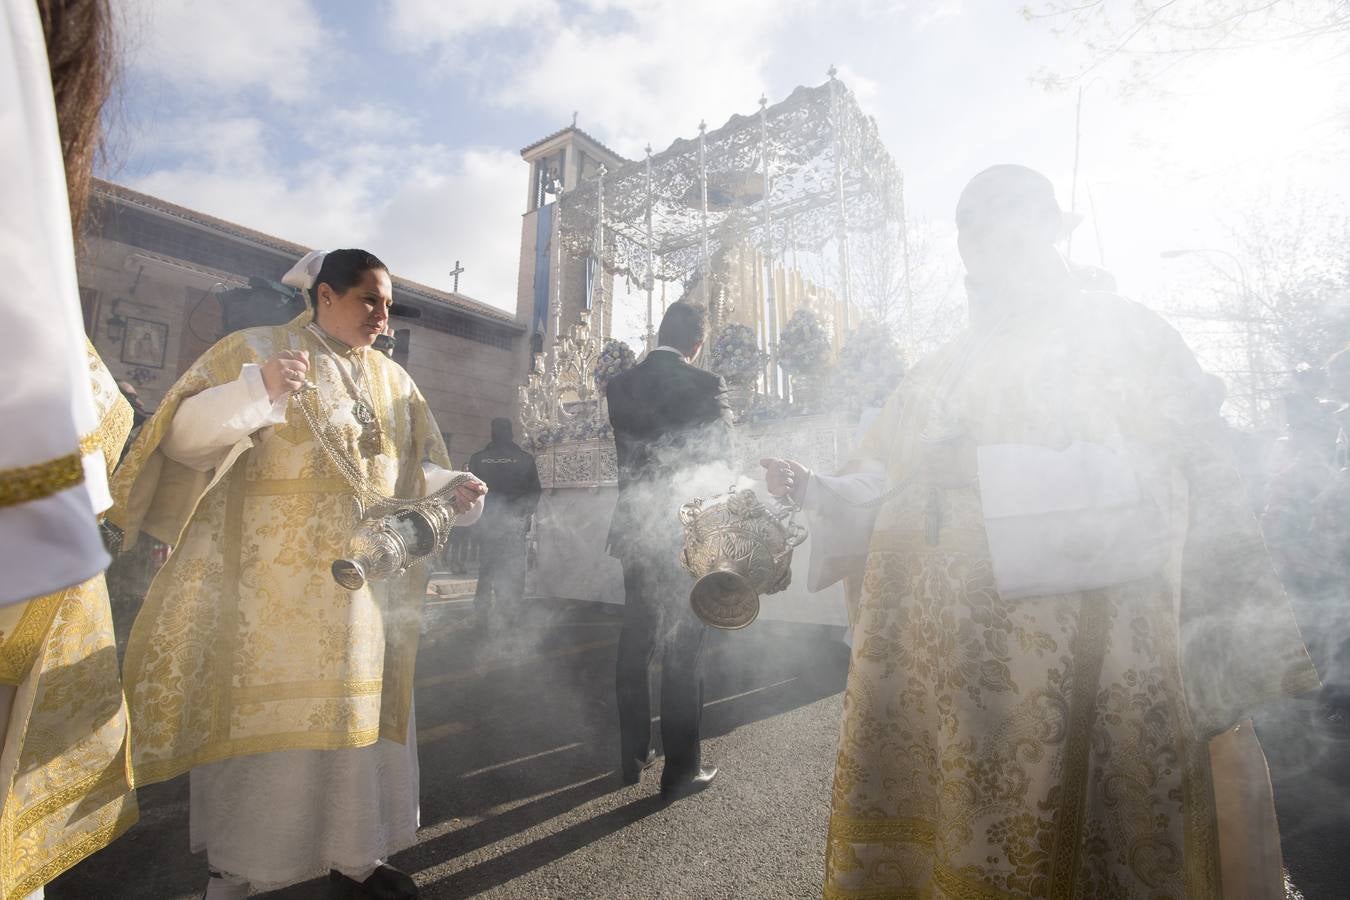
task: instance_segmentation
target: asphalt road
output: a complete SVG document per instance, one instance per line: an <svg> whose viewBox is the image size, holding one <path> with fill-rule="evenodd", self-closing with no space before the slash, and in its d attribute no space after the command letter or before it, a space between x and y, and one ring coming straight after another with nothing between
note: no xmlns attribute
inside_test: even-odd
<svg viewBox="0 0 1350 900"><path fill-rule="evenodd" d="M433 601L416 686L423 831L417 844L392 862L415 875L425 898L783 898L820 896L828 802L848 656L837 628L760 621L743 632L712 634L706 655L705 762L720 766L721 774L709 791L670 805L658 795L659 762L636 787L624 787L619 777L613 678L619 610L612 606L556 601L531 604L513 629L485 637L474 631L467 602ZM1271 763L1288 869L1295 892L1308 900L1350 896L1350 856L1344 850L1350 830L1350 742L1331 741L1309 726L1308 704L1289 703L1263 714L1256 724ZM205 861L188 853L186 778L141 790L142 820L131 832L48 887L48 898L197 898L205 882ZM313 882L263 896L284 900L328 897L327 883Z"/></svg>
<svg viewBox="0 0 1350 900"><path fill-rule="evenodd" d="M619 607L552 601L532 605L514 629L484 638L472 629L469 605L456 600L431 604L429 627L419 658L416 693L423 829L417 846L395 857L393 863L416 875L424 897L579 898L686 898L819 897L823 874L823 850L847 656L840 629L762 621L741 632L712 634L706 651L704 759L722 770L710 790L670 805L659 798L659 761L635 787L623 786L617 768L619 755L613 685ZM186 778L141 790L142 820L131 832L48 887L48 898L197 898L205 883L205 860L188 852ZM327 897L327 883L315 882L264 895L279 900Z"/></svg>

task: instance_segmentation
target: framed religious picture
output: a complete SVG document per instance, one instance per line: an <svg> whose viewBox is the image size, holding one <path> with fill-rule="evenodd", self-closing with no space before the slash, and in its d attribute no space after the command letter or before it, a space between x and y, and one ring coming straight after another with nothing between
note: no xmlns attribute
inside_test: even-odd
<svg viewBox="0 0 1350 900"><path fill-rule="evenodd" d="M168 330L167 323L157 322L126 316L125 327L120 360L127 365L144 367L163 368L165 359Z"/></svg>

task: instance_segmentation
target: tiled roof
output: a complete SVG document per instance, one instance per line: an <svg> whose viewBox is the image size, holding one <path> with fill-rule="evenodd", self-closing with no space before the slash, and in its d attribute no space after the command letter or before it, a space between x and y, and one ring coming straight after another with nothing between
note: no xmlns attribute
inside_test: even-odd
<svg viewBox="0 0 1350 900"><path fill-rule="evenodd" d="M522 156L534 149L558 137L570 132L574 132L586 138L619 161L628 162L626 158L609 148L601 141L587 132L573 125L564 128L536 141L524 148L520 152Z"/></svg>
<svg viewBox="0 0 1350 900"><path fill-rule="evenodd" d="M108 181L95 178L94 192L118 203L143 209L172 218L298 259L312 248L288 241L154 197ZM447 292L398 276L393 276L392 281L395 289L419 299L436 302L521 332L525 330L512 315L496 307L462 294Z"/></svg>

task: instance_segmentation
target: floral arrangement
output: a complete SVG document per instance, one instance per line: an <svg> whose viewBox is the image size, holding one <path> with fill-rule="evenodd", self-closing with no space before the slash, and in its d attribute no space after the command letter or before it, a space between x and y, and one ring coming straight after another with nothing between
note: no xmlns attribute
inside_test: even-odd
<svg viewBox="0 0 1350 900"><path fill-rule="evenodd" d="M569 422L553 426L534 436L530 442L532 450L536 450L563 443L594 440L609 440L614 436L609 422L599 420L593 416L580 416Z"/></svg>
<svg viewBox="0 0 1350 900"><path fill-rule="evenodd" d="M711 369L718 374L730 377L755 375L764 364L764 356L758 347L753 329L745 325L732 323L723 327L715 337L710 354Z"/></svg>
<svg viewBox="0 0 1350 900"><path fill-rule="evenodd" d="M841 348L834 376L833 388L836 395L850 407L856 408L881 406L904 378L905 364L898 345L888 330L872 325L863 325L852 333Z"/></svg>
<svg viewBox="0 0 1350 900"><path fill-rule="evenodd" d="M817 315L809 309L803 308L794 313L779 336L779 362L783 370L791 374L818 374L828 367L830 360L830 348L828 336Z"/></svg>
<svg viewBox="0 0 1350 900"><path fill-rule="evenodd" d="M635 354L628 344L620 340L611 338L604 345L594 365L592 373L596 390L603 396L607 384L616 377L634 366L636 362Z"/></svg>

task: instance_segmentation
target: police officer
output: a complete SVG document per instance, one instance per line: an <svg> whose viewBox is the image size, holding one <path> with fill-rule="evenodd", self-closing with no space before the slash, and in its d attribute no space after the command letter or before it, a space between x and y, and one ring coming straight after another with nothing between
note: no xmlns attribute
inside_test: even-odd
<svg viewBox="0 0 1350 900"><path fill-rule="evenodd" d="M480 625L486 625L490 613L495 605L499 616L509 612L520 600L523 594L526 565L526 534L540 495L541 488L534 457L514 442L511 420L496 417L491 423L491 440L485 448L471 456L468 469L488 486L490 499L486 500L483 514L476 526L479 532L479 569L475 600L475 608Z"/></svg>

